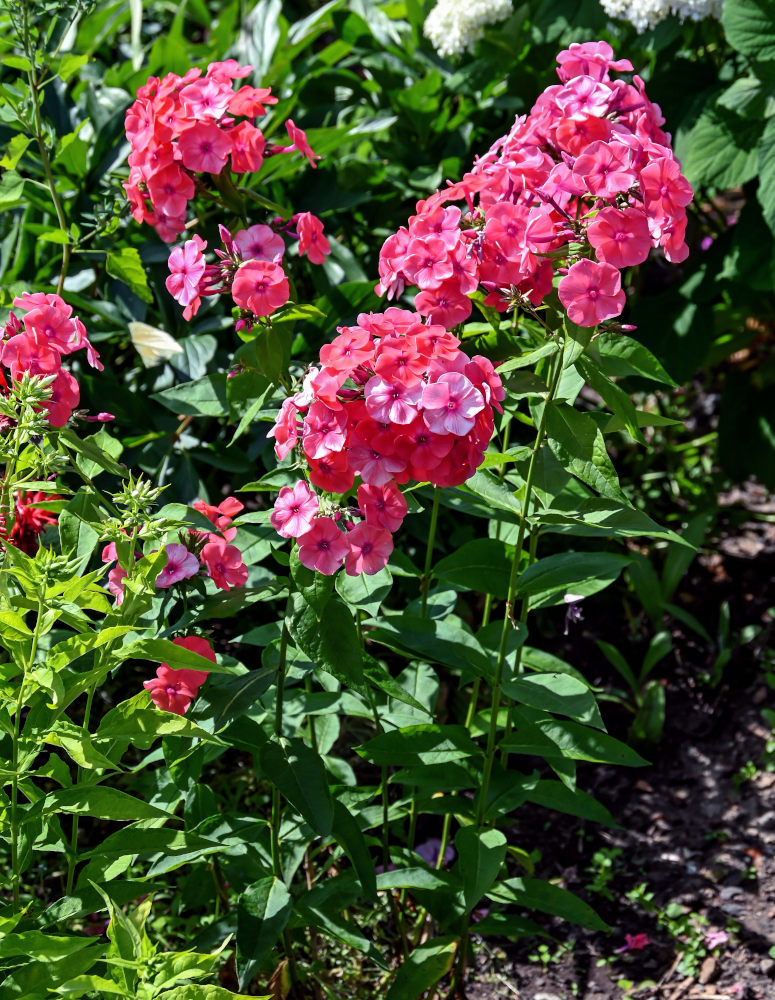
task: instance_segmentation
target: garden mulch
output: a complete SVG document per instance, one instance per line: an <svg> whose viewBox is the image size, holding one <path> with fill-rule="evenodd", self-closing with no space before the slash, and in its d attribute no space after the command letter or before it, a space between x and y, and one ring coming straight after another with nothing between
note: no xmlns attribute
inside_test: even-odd
<svg viewBox="0 0 775 1000"><path fill-rule="evenodd" d="M775 562L775 525L760 515L771 515L775 507L761 486L748 484L722 495L716 540L696 561L677 597L714 635L721 601L729 601L733 631L749 623L764 626L759 639L736 650L717 688L702 684L698 676L711 667L716 652L676 621L670 622L675 652L659 666L668 697L665 731L659 747L649 755L652 765L638 770L589 766L580 775L580 786L593 793L620 820L622 828L607 829L536 808L522 810L509 842L542 852L536 871L581 896L614 928L612 934L584 931L547 917L545 925L552 937L542 963L535 938L519 943L480 941L466 994L469 1000L710 1000L773 1000L775 994L775 916L775 772L775 755L766 748L772 734L761 709L775 706L775 695L764 679L763 649L772 645L774 623L768 611L775 602L771 587ZM693 976L679 972L682 946L639 907L627 901L626 893L644 882L661 909L674 902L707 919L703 931L729 931L729 941L699 963ZM588 619L571 639L574 648L557 651L581 667L595 684L612 680L594 642L599 637L611 641L611 618ZM618 850L609 899L590 890L592 856L600 849ZM650 944L641 950L615 951L625 945L625 934L647 934Z"/></svg>

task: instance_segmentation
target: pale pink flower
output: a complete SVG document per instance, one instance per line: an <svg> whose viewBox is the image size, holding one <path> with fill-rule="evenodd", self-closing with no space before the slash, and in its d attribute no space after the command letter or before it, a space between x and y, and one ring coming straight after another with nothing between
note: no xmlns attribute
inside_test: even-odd
<svg viewBox="0 0 775 1000"><path fill-rule="evenodd" d="M400 382L388 382L376 375L367 382L364 390L366 407L370 415L375 421L402 425L411 423L417 415L417 407L422 395L422 382L408 387Z"/></svg>
<svg viewBox="0 0 775 1000"><path fill-rule="evenodd" d="M233 244L244 261L251 260L264 260L279 264L285 250L285 244L282 238L267 225L258 224L236 233L233 238Z"/></svg>
<svg viewBox="0 0 775 1000"><path fill-rule="evenodd" d="M440 376L437 381L424 386L422 393L423 418L429 429L435 433L444 434L465 435L474 427L476 415L485 408L485 401L481 392L474 387L468 378L458 372L450 372Z"/></svg>
<svg viewBox="0 0 775 1000"><path fill-rule="evenodd" d="M284 537L299 537L311 529L314 517L318 512L319 506L318 497L309 487L305 481L301 480L292 487L285 487L281 489L275 502L273 511L270 517L270 522L277 532Z"/></svg>
<svg viewBox="0 0 775 1000"><path fill-rule="evenodd" d="M188 320L196 311L200 301L199 295L200 283L206 269L206 263L202 252L208 245L197 234L192 239L186 242L183 247L176 247L171 251L168 262L170 274L165 283L167 289L176 301L185 307Z"/></svg>

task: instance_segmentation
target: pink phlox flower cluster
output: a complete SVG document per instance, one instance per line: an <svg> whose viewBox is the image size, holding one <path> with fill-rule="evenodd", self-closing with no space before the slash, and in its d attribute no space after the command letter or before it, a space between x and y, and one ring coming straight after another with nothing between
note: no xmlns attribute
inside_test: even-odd
<svg viewBox="0 0 775 1000"><path fill-rule="evenodd" d="M202 573L211 578L219 589L225 590L246 585L248 570L243 561L240 549L233 542L238 529L232 526L233 519L245 506L234 497L228 497L216 506L197 499L192 506L210 520L216 529L212 532L190 530L185 541L168 543L164 546L167 557L167 564L158 574L155 584L157 588L166 589ZM109 571L107 586L116 599L116 607L120 606L124 598L124 582L129 572L118 564ZM102 562L107 563L117 560L116 543L109 543L102 550ZM136 551L135 560L142 558L142 553Z"/></svg>
<svg viewBox="0 0 775 1000"><path fill-rule="evenodd" d="M305 132L288 119L285 126L291 141L289 146L268 145L255 119L265 114L267 106L278 102L269 89L243 85L234 91L234 81L244 79L253 68L230 59L209 64L205 74L193 67L183 77L170 73L160 79L152 76L138 91L136 99L126 113L125 128L131 151L129 156L130 174L124 185L135 220L153 225L164 241L171 242L185 229L188 202L194 197L197 173L221 174L225 167L238 174L258 171L267 156L298 151L315 166L316 157L310 148Z"/></svg>
<svg viewBox="0 0 775 1000"><path fill-rule="evenodd" d="M243 313L238 327L251 326L256 319L272 315L289 300L290 288L282 263L286 245L280 231L299 238L299 254L305 254L314 264L322 264L330 250L330 244L324 234L323 225L311 212L297 214L286 224L280 219L273 220L272 225L258 224L232 234L223 225L219 227L222 247L214 250L218 263L207 263L204 254L208 244L196 234L183 245L172 250L168 260L170 274L166 281L167 289L176 301L184 307L184 318L190 320L198 311L203 296L229 294Z"/></svg>
<svg viewBox="0 0 775 1000"><path fill-rule="evenodd" d="M494 428L493 409L500 411L505 392L491 361L481 356L470 357L459 348L460 341L441 324L425 324L419 314L391 307L384 313L358 315L356 327L338 327L338 336L320 349L320 366L311 368L298 392L283 403L269 436L275 438L275 451L280 461L297 447L306 465L310 484L322 493L348 494L359 476L356 507L323 511L317 495L304 481L280 491L270 521L282 536L298 538L301 562L328 575L344 564L347 574L374 574L386 564L392 550L392 538L408 509L399 486L412 480L453 487L466 481L481 463Z"/></svg>
<svg viewBox="0 0 775 1000"><path fill-rule="evenodd" d="M156 677L143 683L144 688L149 691L151 699L159 709L181 715L185 714L193 698L197 696L199 689L208 677L209 672L190 668L173 669L163 662L157 669ZM212 662L216 662L216 656L209 642L202 637L196 636L174 638L173 644L207 658Z"/></svg>
<svg viewBox="0 0 775 1000"><path fill-rule="evenodd" d="M560 83L546 88L528 115L518 118L508 135L501 137L461 181L417 204L417 213L382 245L377 292L393 298L409 287L416 289L415 309L431 322L450 328L467 319L472 310L470 293L481 288L487 304L503 311L516 301L537 307L553 289L555 274L560 274L558 295L572 322L589 327L618 316L625 306L620 270L644 262L652 247L661 247L669 262L682 262L686 257L686 207L694 195L674 155L659 107L648 99L642 78L634 74L632 83L610 78L611 71L632 71L629 60L614 60L612 47L603 42L574 43L558 55Z"/></svg>
<svg viewBox="0 0 775 1000"><path fill-rule="evenodd" d="M41 376L55 376L51 389L51 397L43 405L48 414L49 423L56 427L64 427L80 400L78 383L74 376L62 366L62 357L84 348L90 365L99 370L103 369L99 356L88 340L84 324L76 317L72 316L72 309L59 295L39 292L22 294L13 300L14 307L25 312L20 320L12 310L3 329L0 341L0 363L9 370L12 380L19 380L24 372ZM5 377L0 372L0 384L7 384Z"/></svg>

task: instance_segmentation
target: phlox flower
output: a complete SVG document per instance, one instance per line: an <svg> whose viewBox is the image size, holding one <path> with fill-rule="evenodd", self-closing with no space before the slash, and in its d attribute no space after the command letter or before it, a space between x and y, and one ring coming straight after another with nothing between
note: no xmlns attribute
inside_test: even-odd
<svg viewBox="0 0 775 1000"><path fill-rule="evenodd" d="M34 507L30 505L43 502L61 500L58 494L47 494L40 491L31 491L17 490L14 495L14 515L13 524L9 535L7 531L5 520L0 518L0 541L14 546L29 555L34 556L38 548L38 537L48 525L57 523L58 514L42 507Z"/></svg>
<svg viewBox="0 0 775 1000"><path fill-rule="evenodd" d="M311 490L305 481L301 480L292 487L285 487L281 489L275 502L273 511L270 517L270 522L277 532L284 537L299 537L310 530L319 508L317 495Z"/></svg>
<svg viewBox="0 0 775 1000"><path fill-rule="evenodd" d="M50 388L51 397L42 403L42 407L48 411L48 419L50 424L55 427L64 427L80 401L80 395L78 383L72 374L61 368Z"/></svg>
<svg viewBox="0 0 775 1000"><path fill-rule="evenodd" d="M423 386L422 397L423 417L428 428L435 433L461 435L468 433L474 426L476 414L484 408L485 401L482 395L465 376L457 372L450 372L439 377L437 381Z"/></svg>
<svg viewBox="0 0 775 1000"><path fill-rule="evenodd" d="M194 173L205 172L219 174L225 165L232 149L232 139L216 123L195 122L182 133L178 141L178 147L183 165Z"/></svg>
<svg viewBox="0 0 775 1000"><path fill-rule="evenodd" d="M611 198L619 192L626 192L635 182L635 175L628 163L628 157L625 147L602 141L595 141L577 159L573 168L574 175L583 179L592 195L604 198Z"/></svg>
<svg viewBox="0 0 775 1000"><path fill-rule="evenodd" d="M359 485L357 493L359 506L365 517L366 523L383 528L390 532L394 532L399 529L407 512L407 503L403 494L392 481L382 486L375 486L367 484Z"/></svg>
<svg viewBox="0 0 775 1000"><path fill-rule="evenodd" d="M674 158L662 157L649 162L641 172L641 180L646 208L655 211L658 216L676 216L692 201L693 191L690 184L682 175L679 163Z"/></svg>
<svg viewBox="0 0 775 1000"><path fill-rule="evenodd" d="M287 302L290 294L288 281L281 267L275 263L259 260L249 260L241 265L238 269L232 285L232 297L237 305L252 312L258 317L270 315Z"/></svg>
<svg viewBox="0 0 775 1000"><path fill-rule="evenodd" d="M308 463L310 482L323 492L344 494L352 487L354 480L354 473L348 461L348 456L343 452L332 453L316 460L310 459Z"/></svg>
<svg viewBox="0 0 775 1000"><path fill-rule="evenodd" d="M620 314L625 305L625 296L621 286L621 276L619 271L610 264L583 259L575 263L561 280L558 289L560 300L567 310L570 319L579 326L590 327Z"/></svg>
<svg viewBox="0 0 775 1000"><path fill-rule="evenodd" d="M643 950L651 944L650 940L647 934L643 933L633 935L631 934L625 934L625 945L617 949L615 949L616 953L622 953L629 950Z"/></svg>
<svg viewBox="0 0 775 1000"><path fill-rule="evenodd" d="M181 715L185 714L191 702L208 676L208 671L186 668L177 670L170 668L168 664L162 663L157 669L155 678L142 683L149 692L151 699L160 709ZM214 663L216 659L215 654L207 640L201 637L192 636L173 639L174 644L205 657Z"/></svg>
<svg viewBox="0 0 775 1000"><path fill-rule="evenodd" d="M348 555L350 548L346 537L331 517L319 517L314 520L311 529L298 538L300 562L308 568L331 576L341 567L343 559Z"/></svg>
<svg viewBox="0 0 775 1000"><path fill-rule="evenodd" d="M315 264L322 264L331 250L330 243L324 234L323 223L309 211L301 214L297 217L296 225L299 238L299 255L307 255L309 260Z"/></svg>
<svg viewBox="0 0 775 1000"><path fill-rule="evenodd" d="M308 458L315 459L323 458L329 454L342 451L345 446L347 418L345 413L341 410L331 410L324 402L316 401L310 407L304 424L303 445L305 454Z"/></svg>
<svg viewBox="0 0 775 1000"><path fill-rule="evenodd" d="M339 329L339 335L329 344L324 345L320 350L320 360L326 367L349 372L357 366L371 359L374 353L374 345L371 337L367 332L358 327L350 328L344 327ZM308 382L305 378L305 388Z"/></svg>
<svg viewBox="0 0 775 1000"><path fill-rule="evenodd" d="M365 483L381 487L406 468L406 460L388 446L379 449L372 429L359 425L353 437L347 455L347 461L354 472L360 475Z"/></svg>
<svg viewBox="0 0 775 1000"><path fill-rule="evenodd" d="M307 139L306 133L301 128L297 127L291 119L286 120L286 129L291 140L292 145L285 149L295 149L308 159L312 167L316 168L317 165L315 161L320 158L311 148Z"/></svg>
<svg viewBox="0 0 775 1000"><path fill-rule="evenodd" d="M206 266L203 251L208 244L197 235L190 239L181 247L176 247L171 251L168 261L170 273L165 282L166 288L177 302L185 307L184 315L185 319L191 319L198 309L201 300L199 294L201 281L206 271Z"/></svg>
<svg viewBox="0 0 775 1000"><path fill-rule="evenodd" d="M652 244L651 235L645 213L634 208L617 209L612 207L605 207L598 214L588 227L588 237L590 244L594 247L599 260L619 268L640 264L648 257Z"/></svg>
<svg viewBox="0 0 775 1000"><path fill-rule="evenodd" d="M282 461L290 452L298 441L298 416L299 410L293 398L287 397L284 401L272 427L267 436L276 438L274 449L278 460Z"/></svg>
<svg viewBox="0 0 775 1000"><path fill-rule="evenodd" d="M442 281L436 288L419 292L416 296L414 301L415 307L420 314L427 317L432 323L440 325L449 329L466 320L471 315L473 308L471 300L465 295L460 292L458 282L454 280Z"/></svg>
<svg viewBox="0 0 775 1000"><path fill-rule="evenodd" d="M428 359L419 352L416 342L406 337L390 337L382 340L378 346L374 368L375 373L388 381L398 381L408 387L418 384L427 367Z"/></svg>
<svg viewBox="0 0 775 1000"><path fill-rule="evenodd" d="M243 115L249 118L254 118L266 114L266 105L276 104L279 99L271 95L271 88L255 88L246 84L235 93L229 104L228 109L231 114L238 115Z"/></svg>
<svg viewBox="0 0 775 1000"><path fill-rule="evenodd" d="M373 575L386 566L393 549L393 539L390 531L369 524L364 521L358 524L347 534L346 539L349 549L345 557L345 571L347 575L356 576L362 573Z"/></svg>
<svg viewBox="0 0 775 1000"><path fill-rule="evenodd" d="M258 172L263 162L266 143L262 132L248 121L242 121L230 131L229 136L231 143L231 168L234 173Z"/></svg>
<svg viewBox="0 0 775 1000"><path fill-rule="evenodd" d="M200 565L196 556L183 545L178 543L170 543L165 546L168 562L156 578L156 588L167 588L185 579L191 578L198 573Z"/></svg>
<svg viewBox="0 0 775 1000"><path fill-rule="evenodd" d="M209 504L199 499L192 504L193 508L210 520L218 529L227 542L231 542L236 535L237 529L231 526L233 518L239 514L244 508L243 504L233 496L229 496L216 506Z"/></svg>
<svg viewBox="0 0 775 1000"><path fill-rule="evenodd" d="M191 686L181 675L181 671L173 670L165 666L160 666L157 670L157 677L143 682L143 687L148 691L153 702L159 709L180 715L184 715L197 693L197 689Z"/></svg>
<svg viewBox="0 0 775 1000"><path fill-rule="evenodd" d="M241 587L245 585L248 575L248 569L243 563L240 551L236 546L228 544L224 538L214 535L209 535L209 540L203 547L201 551L201 558L207 569L208 573L218 588L227 591L234 587Z"/></svg>
<svg viewBox="0 0 775 1000"><path fill-rule="evenodd" d="M285 251L285 244L282 238L267 225L257 224L245 230L238 231L233 237L233 244L243 260L259 260L270 261L278 265Z"/></svg>
<svg viewBox="0 0 775 1000"><path fill-rule="evenodd" d="M422 290L435 287L442 281L451 277L453 273L453 265L449 247L442 237L431 236L423 239L415 238L409 243L403 268L408 279Z"/></svg>
<svg viewBox="0 0 775 1000"><path fill-rule="evenodd" d="M171 162L150 175L147 180L147 188L156 212L171 217L182 217L184 223L187 203L194 195L194 183L190 176L177 163Z"/></svg>
<svg viewBox="0 0 775 1000"><path fill-rule="evenodd" d="M366 383L365 390L366 407L371 417L377 421L402 425L411 423L417 415L417 407L422 395L422 383L408 386L400 382L387 382L376 374Z"/></svg>

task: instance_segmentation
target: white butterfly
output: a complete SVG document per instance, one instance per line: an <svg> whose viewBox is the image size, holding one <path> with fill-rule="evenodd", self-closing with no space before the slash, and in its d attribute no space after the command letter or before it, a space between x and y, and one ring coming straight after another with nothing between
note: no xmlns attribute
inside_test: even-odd
<svg viewBox="0 0 775 1000"><path fill-rule="evenodd" d="M142 322L131 322L128 324L132 342L146 367L151 367L169 359L176 354L185 352L179 343L165 331Z"/></svg>

